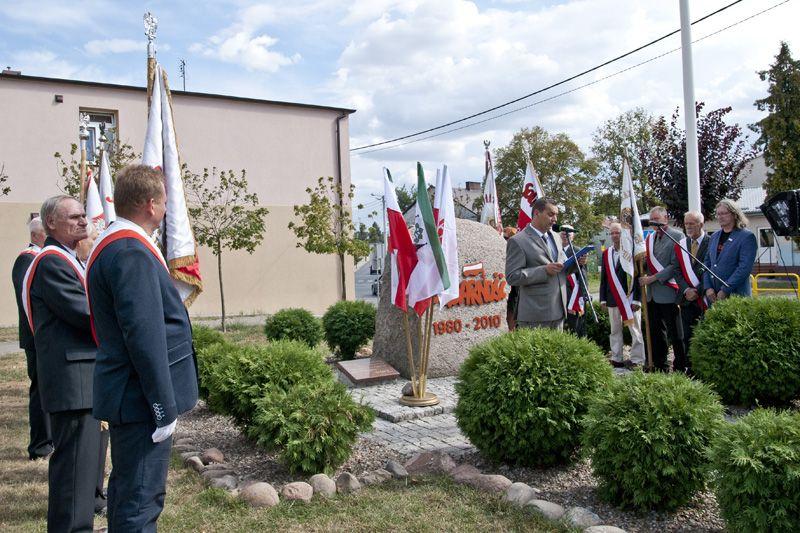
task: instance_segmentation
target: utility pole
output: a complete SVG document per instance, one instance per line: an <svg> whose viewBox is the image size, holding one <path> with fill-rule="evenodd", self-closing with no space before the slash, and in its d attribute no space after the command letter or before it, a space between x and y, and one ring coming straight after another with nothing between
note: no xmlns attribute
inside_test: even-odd
<svg viewBox="0 0 800 533"><path fill-rule="evenodd" d="M180 75L182 79L183 83L183 90L185 93L186 89L186 62L184 59L180 59L179 63L179 67Z"/></svg>
<svg viewBox="0 0 800 533"><path fill-rule="evenodd" d="M701 192L699 176L699 167L696 114L693 78L693 67L691 41L691 24L688 0L679 0L680 8L683 79L683 88L686 134L688 206L690 211L701 211Z"/></svg>

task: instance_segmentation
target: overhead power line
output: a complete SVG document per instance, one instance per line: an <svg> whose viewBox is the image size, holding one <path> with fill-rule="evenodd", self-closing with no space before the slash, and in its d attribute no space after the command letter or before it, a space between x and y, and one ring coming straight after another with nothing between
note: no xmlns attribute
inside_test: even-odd
<svg viewBox="0 0 800 533"><path fill-rule="evenodd" d="M488 122L515 113L578 91L584 88L591 86L642 66L681 50L680 46L653 57L589 82L570 89L533 102L490 117L426 136L389 146L380 147L354 154L361 155L392 149L441 136L450 133ZM697 43L737 26L789 2L790 0L783 1L735 22L716 31L694 40L692 44Z"/></svg>
<svg viewBox="0 0 800 533"><path fill-rule="evenodd" d="M680 32L679 28L636 48L553 84L488 109L430 128L395 138L353 148L349 151L354 152L383 145L418 136L451 126L486 114L508 106L567 83L645 49ZM692 22L692 26L728 9L744 0L736 0Z"/></svg>

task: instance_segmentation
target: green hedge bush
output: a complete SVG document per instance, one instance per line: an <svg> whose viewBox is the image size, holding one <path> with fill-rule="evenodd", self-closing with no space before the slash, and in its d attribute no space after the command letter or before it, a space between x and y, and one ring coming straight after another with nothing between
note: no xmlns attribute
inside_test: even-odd
<svg viewBox="0 0 800 533"><path fill-rule="evenodd" d="M204 326L192 326L192 337L195 350L198 352L207 346L218 343L225 342L225 337L220 331Z"/></svg>
<svg viewBox="0 0 800 533"><path fill-rule="evenodd" d="M332 350L338 350L340 357L346 360L353 359L357 350L374 336L376 311L372 304L361 301L340 301L328 308L322 319L326 342Z"/></svg>
<svg viewBox="0 0 800 533"><path fill-rule="evenodd" d="M206 383L211 366L216 360L222 348L215 346L228 344L223 334L217 330L203 326L193 326L192 330L193 344L195 348L198 371L198 382L199 396L204 399L208 398L208 389Z"/></svg>
<svg viewBox="0 0 800 533"><path fill-rule="evenodd" d="M208 357L215 357L215 363L209 367L206 383L209 392L208 405L214 411L232 416L236 422L246 428L251 423L256 401L263 396L272 388L287 391L299 384L319 384L333 379L332 373L319 352L298 341L275 341L263 346L213 345Z"/></svg>
<svg viewBox="0 0 800 533"><path fill-rule="evenodd" d="M714 387L726 403L737 404L787 405L790 401L800 395L800 301L780 298L732 298L715 303L707 312L704 319L695 327L690 348L690 355L693 369L698 378Z"/></svg>
<svg viewBox="0 0 800 533"><path fill-rule="evenodd" d="M261 445L269 449L280 448L279 459L294 473L314 474L325 471L331 472L343 463L350 455L359 433L370 428L374 420L374 414L370 408L355 402L342 384L331 380L322 384L302 384L285 391L276 388L271 390L262 398L256 401L257 413L248 434Z"/></svg>
<svg viewBox="0 0 800 533"><path fill-rule="evenodd" d="M716 497L729 530L755 532L800 532L800 412L780 412L769 409L757 409L735 423L726 426L712 448L712 462L716 475L714 481Z"/></svg>
<svg viewBox="0 0 800 533"><path fill-rule="evenodd" d="M615 380L607 390L601 391L595 396L583 421L584 430L582 438L584 453L590 456L600 495L611 502L644 510L655 509L674 509L690 500L695 492L704 486L709 470L708 454L711 442L724 422L722 406L716 394L708 386L679 374L645 374L639 371L628 376Z"/></svg>
<svg viewBox="0 0 800 533"><path fill-rule="evenodd" d="M579 441L580 419L586 411L590 395L597 390L606 387L612 379L612 370L597 346L591 342L563 332L538 328L517 330L494 338L473 347L461 368L456 388L459 398L455 411L459 427L483 455L495 461L526 465L548 465L568 460L572 456Z"/></svg>
<svg viewBox="0 0 800 533"><path fill-rule="evenodd" d="M323 337L322 325L319 319L314 316L307 310L300 308L287 308L279 311L273 315L267 318L265 326L265 333L268 339L273 340L297 340L305 343L310 347L316 347Z"/></svg>
<svg viewBox="0 0 800 533"><path fill-rule="evenodd" d="M599 321L595 323L591 310L587 306L585 316L586 332L587 338L595 342L602 350L605 355L611 350L609 337L610 333L610 322L608 312L602 310L600 304L594 301L592 302ZM624 344L630 346L633 342L628 328L623 326L623 340Z"/></svg>

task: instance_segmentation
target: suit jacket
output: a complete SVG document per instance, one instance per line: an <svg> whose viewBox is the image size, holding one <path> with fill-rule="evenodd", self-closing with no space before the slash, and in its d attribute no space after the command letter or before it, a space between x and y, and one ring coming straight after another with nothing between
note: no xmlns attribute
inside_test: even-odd
<svg viewBox="0 0 800 533"><path fill-rule="evenodd" d="M548 232L556 247L558 257L552 258L550 248L529 224L524 230L511 237L507 242L507 251L505 273L507 280L510 285L519 287L519 298L517 310L517 320L525 322L542 322L563 319L566 315L566 274L573 272L575 268L574 264L568 273L563 271L555 276L548 275L544 267L551 262L565 262L566 258L558 235L551 231Z"/></svg>
<svg viewBox="0 0 800 533"><path fill-rule="evenodd" d="M697 288L700 297L701 299L704 295L705 290L703 281L704 279L704 269L698 261L690 258L692 269L701 285ZM695 255L697 257L705 262L705 259L709 245L710 239L710 234L706 234L701 242ZM679 305L696 305L696 301L689 302L685 299L684 294L685 290L688 289L688 282L687 285L681 292L678 298ZM686 246L689 251L691 251L691 247L692 239L687 236L686 239ZM679 266L679 275L683 276L682 271Z"/></svg>
<svg viewBox="0 0 800 533"><path fill-rule="evenodd" d="M27 318L25 314L22 302L23 280L26 272L35 257L34 254L21 252L15 261L12 270L12 278L18 311L18 327L19 347L25 350L35 350L34 338L29 326Z"/></svg>
<svg viewBox="0 0 800 533"><path fill-rule="evenodd" d="M660 239L656 236L654 246L651 251L663 267L663 271L656 275L656 281L647 286L647 300L663 304L673 304L677 302L678 294L682 294L687 287L682 275L675 250L675 243L664 234ZM683 236L677 229L667 228L668 233L679 242ZM680 288L676 290L666 284L670 278L674 278Z"/></svg>
<svg viewBox="0 0 800 533"><path fill-rule="evenodd" d="M577 254L580 248L575 248L573 244L571 244L564 248L563 247L565 256L567 259L571 258L573 254ZM580 282L580 276L576 276L578 284L580 297L587 301L588 298ZM584 280L588 284L588 269L584 264L583 266L579 265L580 270ZM577 274L577 268L573 272Z"/></svg>
<svg viewBox="0 0 800 533"><path fill-rule="evenodd" d="M606 267L605 261L601 261L601 266L599 298L601 303L605 303L607 307L617 307L617 303L612 294L607 280ZM629 277L623 268L620 262L616 262L615 271L622 287L623 291L627 294L630 287L628 281ZM638 274L633 279L632 297L633 302L641 302L641 288L638 281Z"/></svg>
<svg viewBox="0 0 800 533"><path fill-rule="evenodd" d="M87 287L98 344L98 354L94 377L95 396L93 414L96 418L116 424L153 421L158 427L169 425L180 414L194 407L198 398L197 370L188 314L166 268L143 243L134 238L123 238L110 243L94 257L88 271Z"/></svg>
<svg viewBox="0 0 800 533"><path fill-rule="evenodd" d="M712 288L717 292L721 290L728 295L734 294L744 296L751 296L750 276L757 252L757 243L755 235L747 229L735 229L731 233L724 246L721 254L717 255L717 249L722 231L718 230L710 237L705 262L717 275L728 283L731 287L725 287L707 272L704 273L703 282L705 289Z"/></svg>
<svg viewBox="0 0 800 533"><path fill-rule="evenodd" d="M43 408L48 413L92 408L93 396L92 378L96 354L96 347L91 335L89 313L84 285L73 268L64 258L54 255L41 258L30 286L30 305L34 326L34 338L37 355L37 371ZM56 240L48 237L44 246L52 245L67 249Z"/></svg>

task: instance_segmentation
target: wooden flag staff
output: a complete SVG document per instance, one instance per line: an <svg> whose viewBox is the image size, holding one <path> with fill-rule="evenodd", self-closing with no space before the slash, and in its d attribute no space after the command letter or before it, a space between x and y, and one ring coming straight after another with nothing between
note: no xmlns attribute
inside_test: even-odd
<svg viewBox="0 0 800 533"><path fill-rule="evenodd" d="M399 401L404 405L415 407L424 407L438 404L440 400L436 395L426 390L427 384L427 372L431 342L432 326L433 302L431 302L423 316L418 318L417 326L418 350L418 357L414 358L414 353L411 336L410 325L408 318L408 312L404 312L404 322L407 344L407 352L411 374L410 378L412 389L412 395L402 395Z"/></svg>
<svg viewBox="0 0 800 533"><path fill-rule="evenodd" d="M648 289L647 285L642 285L641 287L642 293L641 304L642 315L645 326L647 359L647 367L648 371L653 371L652 349L652 345L648 313L647 300L647 293ZM647 270L646 270L645 265L646 257L644 256L637 258L636 265L639 275L639 276L646 275Z"/></svg>
<svg viewBox="0 0 800 533"><path fill-rule="evenodd" d="M87 141L89 136L88 131L89 115L85 113L81 113L79 119L80 158L80 165L79 174L80 186L79 197L81 205L85 205L86 191L87 161Z"/></svg>

